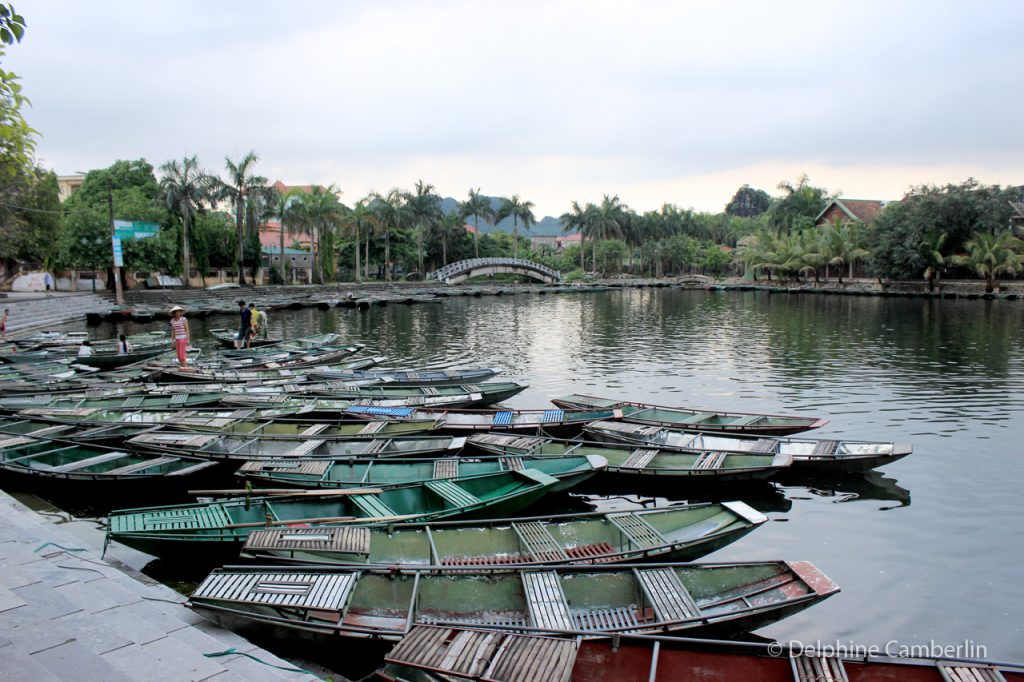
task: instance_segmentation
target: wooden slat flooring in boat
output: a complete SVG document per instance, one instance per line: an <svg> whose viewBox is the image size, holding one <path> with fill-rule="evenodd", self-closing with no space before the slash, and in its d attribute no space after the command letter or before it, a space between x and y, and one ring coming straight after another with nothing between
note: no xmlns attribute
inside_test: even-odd
<svg viewBox="0 0 1024 682"><path fill-rule="evenodd" d="M525 468L523 459L520 457L500 457L499 461L501 465L505 470L514 471L520 471Z"/></svg>
<svg viewBox="0 0 1024 682"><path fill-rule="evenodd" d="M530 625L525 618L515 616L493 615L481 618L467 618L447 616L438 616L430 614L419 614L416 619L416 623L427 625L450 624L456 624L469 627L488 627L493 626L515 628L526 628Z"/></svg>
<svg viewBox="0 0 1024 682"><path fill-rule="evenodd" d="M128 440L129 443L144 444L167 445L171 445L196 448L202 447L209 443L217 440L221 436L213 435L171 434L143 434L135 436Z"/></svg>
<svg viewBox="0 0 1024 682"><path fill-rule="evenodd" d="M645 425L628 422L601 422L601 429L641 436L649 436L658 433L662 428L655 425ZM630 414L627 418L640 418L642 413Z"/></svg>
<svg viewBox="0 0 1024 682"><path fill-rule="evenodd" d="M365 435L377 433L385 428L388 422L380 421L371 421L364 426L363 428L358 431L359 435Z"/></svg>
<svg viewBox="0 0 1024 682"><path fill-rule="evenodd" d="M727 453L718 451L705 451L700 454L691 466L691 470L716 470L720 468L726 459Z"/></svg>
<svg viewBox="0 0 1024 682"><path fill-rule="evenodd" d="M511 524L525 551L533 560L549 562L568 560L569 557L542 522L534 521L533 522L515 523Z"/></svg>
<svg viewBox="0 0 1024 682"><path fill-rule="evenodd" d="M362 452L365 455L380 453L386 449L390 443L390 439L376 439L369 442Z"/></svg>
<svg viewBox="0 0 1024 682"><path fill-rule="evenodd" d="M319 439L311 439L300 444L280 456L290 458L300 458L308 455L322 445L326 441Z"/></svg>
<svg viewBox="0 0 1024 682"><path fill-rule="evenodd" d="M300 459L298 460L269 460L263 461L251 460L247 461L238 469L238 473L273 472L292 473L308 475L323 476L331 466L331 460Z"/></svg>
<svg viewBox="0 0 1024 682"><path fill-rule="evenodd" d="M491 425L498 426L510 425L512 421L513 413L512 411L500 411L493 414L491 422Z"/></svg>
<svg viewBox="0 0 1024 682"><path fill-rule="evenodd" d="M812 451L811 456L818 457L834 455L836 452L840 443L834 440L822 440L817 443Z"/></svg>
<svg viewBox="0 0 1024 682"><path fill-rule="evenodd" d="M644 549L668 544L668 540L642 517L632 512L608 514L608 520L624 534L634 547Z"/></svg>
<svg viewBox="0 0 1024 682"><path fill-rule="evenodd" d="M715 413L704 412L700 413L696 413L679 419L678 423L689 426L697 425L716 416Z"/></svg>
<svg viewBox="0 0 1024 682"><path fill-rule="evenodd" d="M6 448L34 442L32 438L20 436L21 437L13 437L0 440L0 448Z"/></svg>
<svg viewBox="0 0 1024 682"><path fill-rule="evenodd" d="M300 436L307 437L316 435L327 429L329 426L328 424L318 423L310 426L298 434Z"/></svg>
<svg viewBox="0 0 1024 682"><path fill-rule="evenodd" d="M49 471L53 473L67 473L76 471L100 464L131 456L128 452L108 452L103 454L53 467Z"/></svg>
<svg viewBox="0 0 1024 682"><path fill-rule="evenodd" d="M765 453L774 452L778 445L778 441L770 438L761 438L763 439L758 439L750 449L751 452L760 452Z"/></svg>
<svg viewBox="0 0 1024 682"><path fill-rule="evenodd" d="M189 475L208 468L214 467L219 465L219 463L215 461L201 461L189 466L177 470L172 472L168 472L165 476L174 477L181 477Z"/></svg>
<svg viewBox="0 0 1024 682"><path fill-rule="evenodd" d="M749 426L757 423L766 418L762 415L745 415L747 416L736 417L733 421L729 422L730 426Z"/></svg>
<svg viewBox="0 0 1024 682"><path fill-rule="evenodd" d="M561 587L558 573L551 571L542 572L522 572L521 577L531 623L535 627L547 630L573 630L574 625L567 601Z"/></svg>
<svg viewBox="0 0 1024 682"><path fill-rule="evenodd" d="M973 665L938 662L937 666L941 675L946 682L1006 682L1005 678L999 670L989 666Z"/></svg>
<svg viewBox="0 0 1024 682"><path fill-rule="evenodd" d="M135 463L102 472L102 475L120 475L137 473L141 473L148 469L152 469L161 467L165 465L180 461L178 457L161 457L154 459Z"/></svg>
<svg viewBox="0 0 1024 682"><path fill-rule="evenodd" d="M351 527L331 527L309 528L266 529L257 530L250 533L245 544L245 549L256 550L292 550L297 549L331 551L368 555L370 550L371 535L369 528L355 526Z"/></svg>
<svg viewBox="0 0 1024 682"><path fill-rule="evenodd" d="M533 436L510 436L495 434L478 434L471 437L474 441L490 445L516 449L531 449L544 443L545 439Z"/></svg>
<svg viewBox="0 0 1024 682"><path fill-rule="evenodd" d="M456 478L459 473L459 461L456 459L439 459L434 461L432 478L437 479Z"/></svg>
<svg viewBox="0 0 1024 682"><path fill-rule="evenodd" d="M466 507L481 503L480 499L457 485L447 480L434 480L424 483L425 487L429 489L451 504L456 507Z"/></svg>
<svg viewBox="0 0 1024 682"><path fill-rule="evenodd" d="M126 515L125 519L134 522L137 527L128 530L173 530L210 528L212 529L223 528L232 522L224 511L218 506L211 506L157 511Z"/></svg>
<svg viewBox="0 0 1024 682"><path fill-rule="evenodd" d="M375 495L364 495L353 495L348 498L352 503L370 517L389 517L398 515L395 511L388 506Z"/></svg>
<svg viewBox="0 0 1024 682"><path fill-rule="evenodd" d="M595 609L580 610L573 614L575 629L586 631L602 631L610 629L617 629L621 631L627 631L639 628L641 624L634 609L627 607Z"/></svg>
<svg viewBox="0 0 1024 682"><path fill-rule="evenodd" d="M619 465L619 468L634 469L643 469L652 461L659 451L655 449L637 449L632 452L628 458Z"/></svg>
<svg viewBox="0 0 1024 682"><path fill-rule="evenodd" d="M517 635L507 635L484 675L485 679L522 682L568 682L571 678L577 650L577 643L573 640Z"/></svg>
<svg viewBox="0 0 1024 682"><path fill-rule="evenodd" d="M215 573L208 576L196 590L191 598L229 601L276 606L322 610L339 610L343 608L356 581L356 574L346 573L329 574L269 573Z"/></svg>
<svg viewBox="0 0 1024 682"><path fill-rule="evenodd" d="M542 415L541 423L546 423L559 422L565 420L565 414L564 410L558 409L554 409L550 410L545 410Z"/></svg>
<svg viewBox="0 0 1024 682"><path fill-rule="evenodd" d="M451 674L475 678L483 674L490 665L491 659L507 636L503 633L472 630L458 631L447 628L417 626L412 629L386 657L388 661L404 665L421 666Z"/></svg>
<svg viewBox="0 0 1024 682"><path fill-rule="evenodd" d="M660 621L679 621L694 618L700 616L700 610L674 570L670 568L653 568L651 569L634 569L634 573L641 585L650 602L656 617Z"/></svg>
<svg viewBox="0 0 1024 682"><path fill-rule="evenodd" d="M841 659L830 656L813 656L802 655L789 657L794 677L794 682L817 682L821 681L836 682L848 682L848 677Z"/></svg>

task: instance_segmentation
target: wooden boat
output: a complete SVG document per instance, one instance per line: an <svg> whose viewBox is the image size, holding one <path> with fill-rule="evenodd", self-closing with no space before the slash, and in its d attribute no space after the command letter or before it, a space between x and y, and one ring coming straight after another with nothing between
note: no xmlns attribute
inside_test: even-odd
<svg viewBox="0 0 1024 682"><path fill-rule="evenodd" d="M158 493L183 492L190 486L203 485L216 469L217 463L186 456L171 456L119 449L98 445L23 436L0 437L0 466L4 479L35 488L48 493L71 494L87 497L91 504L102 506L114 501L123 505L123 500L142 501Z"/></svg>
<svg viewBox="0 0 1024 682"><path fill-rule="evenodd" d="M426 369L401 371L397 370L350 370L325 367L311 370L309 374L320 378L345 382L354 382L371 380L391 386L423 386L456 385L486 381L503 371L497 368L430 370Z"/></svg>
<svg viewBox="0 0 1024 682"><path fill-rule="evenodd" d="M286 528L260 529L250 534L242 550L242 556L253 559L304 563L363 564L376 567L467 566L537 567L543 565L579 565L649 561L692 561L735 541L765 522L768 518L740 501L717 504L707 503L646 510L609 513L600 512L466 522L436 522L429 524L395 524L384 528Z"/></svg>
<svg viewBox="0 0 1024 682"><path fill-rule="evenodd" d="M121 353L106 351L99 351L90 356L75 358L76 363L104 370L119 368L123 366L154 358L167 352L167 343L163 342L158 346L151 346L147 348L134 350L127 353Z"/></svg>
<svg viewBox="0 0 1024 682"><path fill-rule="evenodd" d="M608 460L607 473L623 476L657 478L670 478L674 481L704 484L759 480L778 475L787 469L792 461L792 455L779 453L738 452L719 450L707 450L696 452L681 452L651 448L641 448L538 437L495 434L475 434L467 437L467 447L474 447L489 453L510 456L535 456L600 455Z"/></svg>
<svg viewBox="0 0 1024 682"><path fill-rule="evenodd" d="M888 442L787 438L781 438L703 433L620 422L598 421L584 427L587 436L600 441L623 443L678 452L700 452L710 450L724 450L738 452L780 454L792 457L792 471L796 473L805 471L828 472L851 472L868 470L893 462L912 453L912 445Z"/></svg>
<svg viewBox="0 0 1024 682"><path fill-rule="evenodd" d="M264 409L249 408L234 410L211 408L201 408L185 410L163 411L122 409L80 408L58 408L40 407L24 409L13 414L21 418L76 425L88 424L99 425L121 423L158 425L178 423L179 418L185 425L192 419L197 424L206 424L200 430L215 431L222 425L226 426L240 420L257 422L285 417L302 417L296 410ZM291 423L298 425L305 423L297 420Z"/></svg>
<svg viewBox="0 0 1024 682"><path fill-rule="evenodd" d="M386 489L365 488L325 491L298 491L290 495L221 499L199 504L116 510L109 515L108 538L156 556L183 559L190 562L217 561L237 554L249 533L257 530L309 524L320 526L344 526L416 521L428 522L452 518L482 518L514 514L547 493L559 481L536 470L526 469L461 480L437 480L426 483L401 485Z"/></svg>
<svg viewBox="0 0 1024 682"><path fill-rule="evenodd" d="M548 682L652 682L657 679L722 681L739 680L767 682L1024 682L1024 664L998 663L977 659L897 658L898 647L892 647L892 656L806 652L778 643L747 642L626 634L614 639L580 639L520 634L509 630L472 629L417 625L385 657L386 666L372 678L389 682L439 682L443 680L544 680Z"/></svg>
<svg viewBox="0 0 1024 682"><path fill-rule="evenodd" d="M0 434L46 439L58 439L81 443L110 441L119 442L125 439L154 429L154 426L143 424L115 424L93 425L58 423L42 420L21 419L16 416L0 419ZM0 436L0 446L6 441Z"/></svg>
<svg viewBox="0 0 1024 682"><path fill-rule="evenodd" d="M102 397L102 393L94 396L79 394L71 396L51 396L47 395L22 397L0 398L0 411L18 411L31 408L76 409L85 408L100 408L146 410L171 410L197 406L215 404L222 399L223 393L180 393L165 395L132 394Z"/></svg>
<svg viewBox="0 0 1024 682"><path fill-rule="evenodd" d="M379 400L416 398L426 396L463 396L465 406L476 405L487 405L504 401L527 389L528 385L515 382L495 382L475 384L432 386L362 386L347 384L343 382L325 382L319 385L316 394L327 395L335 399L362 400L366 399Z"/></svg>
<svg viewBox="0 0 1024 682"><path fill-rule="evenodd" d="M456 454L461 451L465 443L465 437L429 436L401 438L341 439L320 438L316 434L287 438L267 439L256 436L230 435L184 431L179 432L156 430L130 439L126 443L132 447L152 450L182 452L208 459L233 461L302 460L329 460L371 456L376 458L399 457L436 456Z"/></svg>
<svg viewBox="0 0 1024 682"><path fill-rule="evenodd" d="M382 570L323 567L229 567L214 570L197 588L186 604L222 625L243 630L261 625L278 636L287 634L322 635L336 643L339 636L398 640L417 624L504 626L527 632L579 630L591 638L618 632L674 632L697 635L728 635L749 631L800 611L838 592L837 585L810 563L777 561L722 564L651 564L578 567L547 567L538 570L421 568Z"/></svg>
<svg viewBox="0 0 1024 682"><path fill-rule="evenodd" d="M736 433L787 435L821 427L829 420L811 417L711 411L682 407L671 407L575 394L552 400L555 405L568 409L620 409L623 413L623 421L667 427Z"/></svg>
<svg viewBox="0 0 1024 682"><path fill-rule="evenodd" d="M484 398L478 393L453 395L429 395L391 399L371 399L355 400L292 396L287 395L245 394L222 394L220 402L224 406L294 408L313 418L335 419L344 414L398 414L419 407L462 407L478 403ZM0 408L4 404L0 399Z"/></svg>
<svg viewBox="0 0 1024 682"><path fill-rule="evenodd" d="M293 365L305 363L291 362L287 359L280 362L269 363L275 366L246 369L237 369L219 368L212 364L183 370L169 365L160 372L160 381L197 383L199 382L234 383L262 382L280 379L292 382L303 382L307 380L308 374L304 367L293 367ZM345 369L369 368L384 360L381 356L344 362L340 366ZM348 355L358 351L361 347L351 346L352 351Z"/></svg>
<svg viewBox="0 0 1024 682"><path fill-rule="evenodd" d="M572 488L602 470L608 464L603 458L591 456L546 458L521 458L489 457L480 458L446 457L429 459L379 458L347 458L338 460L292 459L248 460L236 472L236 476L271 487L290 486L326 489L359 487L364 486L385 487L398 484L425 482L438 479L459 479L527 468L540 471L559 480L560 484L552 488L550 492L558 492Z"/></svg>
<svg viewBox="0 0 1024 682"><path fill-rule="evenodd" d="M431 417L443 420L443 427L446 431L458 433L473 432L487 432L518 433L564 437L578 435L584 425L596 420L615 419L621 417L621 412L617 410L580 411L555 409L551 410L526 410L518 409L486 410L425 408L414 411L407 417L398 418L421 419Z"/></svg>
<svg viewBox="0 0 1024 682"><path fill-rule="evenodd" d="M290 351L317 351L325 348L343 346L341 335L334 333L326 333L317 335L288 339L276 344L275 353L283 350ZM234 349L232 337L232 348L221 352L227 357L244 357L252 354L252 349Z"/></svg>
<svg viewBox="0 0 1024 682"><path fill-rule="evenodd" d="M219 328L208 331L219 343L223 348L236 349L235 344L237 340L237 329L228 329ZM263 347L270 346L281 343L284 339L264 339L257 336L252 336L248 342L249 347Z"/></svg>

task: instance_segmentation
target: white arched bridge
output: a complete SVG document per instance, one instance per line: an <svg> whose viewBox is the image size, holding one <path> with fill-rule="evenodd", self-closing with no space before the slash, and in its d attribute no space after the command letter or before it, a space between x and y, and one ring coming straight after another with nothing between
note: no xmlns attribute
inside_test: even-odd
<svg viewBox="0 0 1024 682"><path fill-rule="evenodd" d="M435 278L441 282L449 284L457 284L472 277L494 274L513 274L522 275L543 283L556 283L561 281L561 274L557 271L529 260L506 258L479 258L465 260L447 265L428 275L428 278Z"/></svg>

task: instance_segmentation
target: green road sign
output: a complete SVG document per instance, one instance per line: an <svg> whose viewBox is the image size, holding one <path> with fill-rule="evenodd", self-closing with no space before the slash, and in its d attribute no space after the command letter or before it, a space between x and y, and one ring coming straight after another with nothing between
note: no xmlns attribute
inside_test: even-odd
<svg viewBox="0 0 1024 682"><path fill-rule="evenodd" d="M131 221L115 220L114 224L116 236L123 240L132 239L141 239L155 236L160 230L160 225L156 223L143 221Z"/></svg>

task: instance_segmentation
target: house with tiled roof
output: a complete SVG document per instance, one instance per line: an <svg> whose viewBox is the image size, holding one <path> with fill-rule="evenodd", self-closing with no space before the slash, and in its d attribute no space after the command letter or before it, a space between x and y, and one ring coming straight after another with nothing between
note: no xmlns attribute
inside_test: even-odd
<svg viewBox="0 0 1024 682"><path fill-rule="evenodd" d="M866 200L839 198L834 198L815 219L815 226L821 226L834 223L837 219L842 223L859 223L867 225L874 221L884 208L890 202L878 200Z"/></svg>

